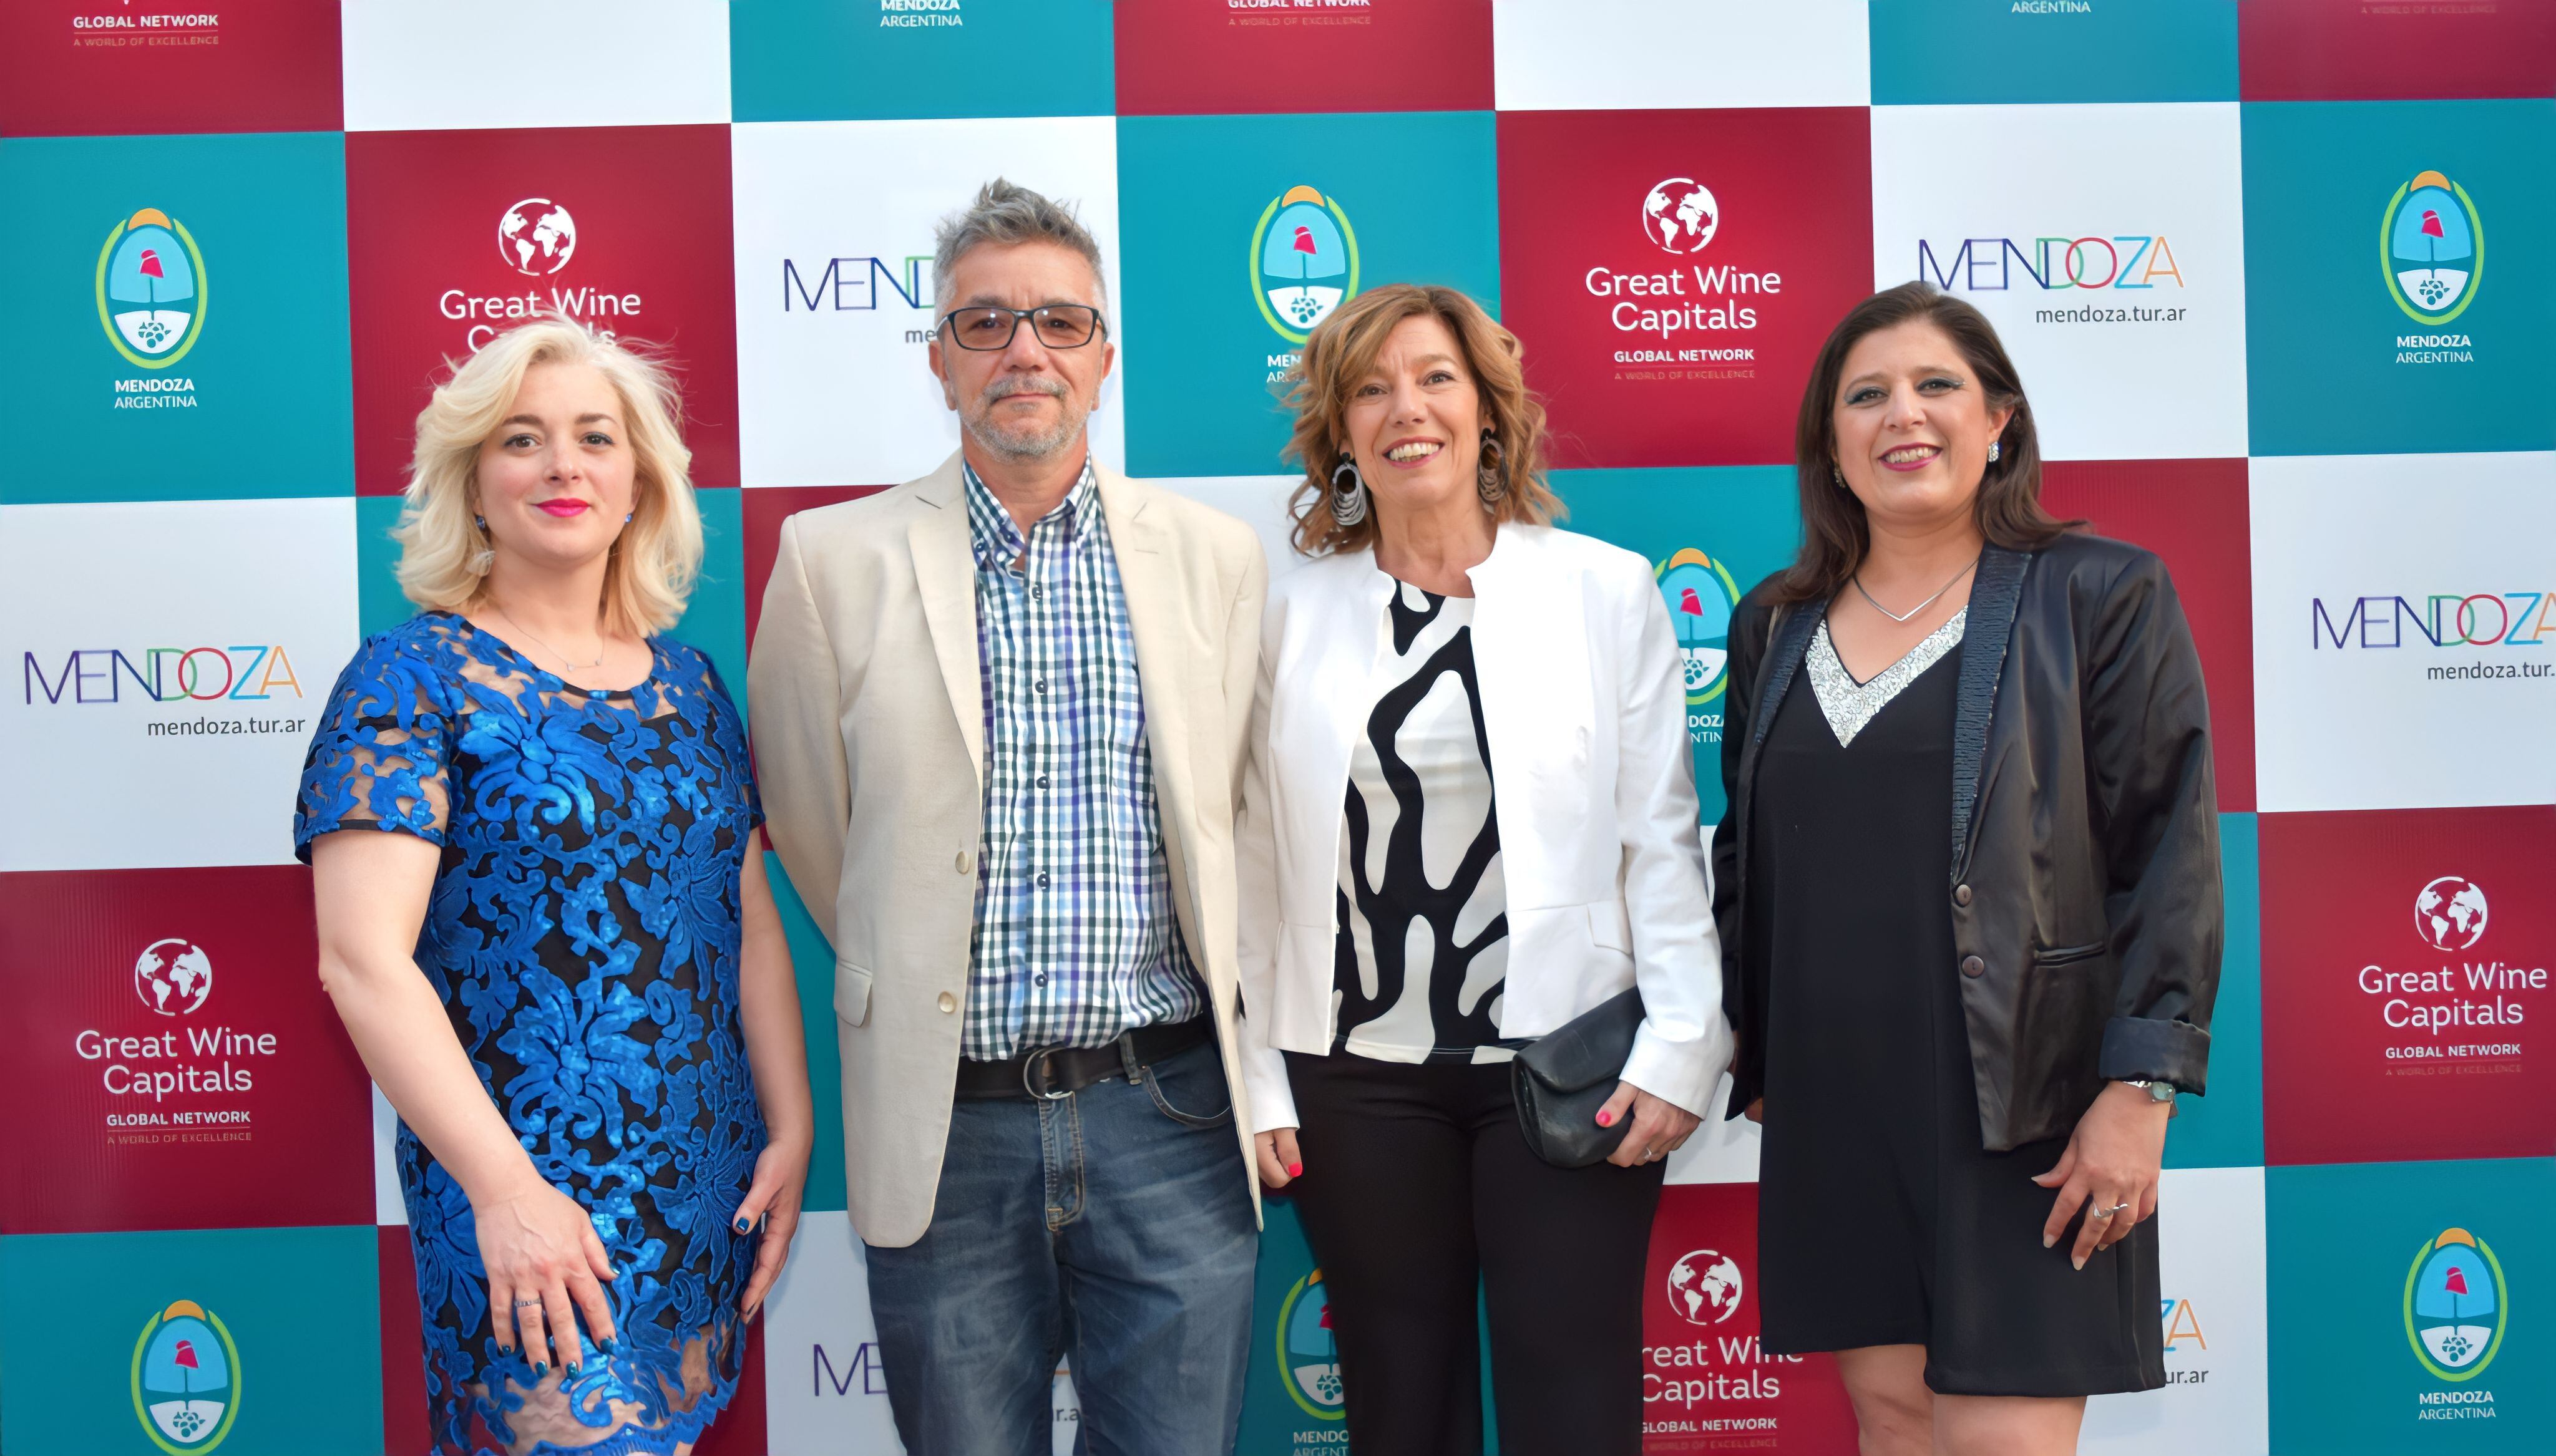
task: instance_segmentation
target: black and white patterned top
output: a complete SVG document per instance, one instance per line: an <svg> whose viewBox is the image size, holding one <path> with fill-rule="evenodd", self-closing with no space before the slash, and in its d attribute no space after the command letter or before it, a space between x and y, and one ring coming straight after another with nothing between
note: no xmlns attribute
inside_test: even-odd
<svg viewBox="0 0 2556 1456"><path fill-rule="evenodd" d="M1502 1060L1511 1054L1496 1045L1498 1006L1505 979L1508 934L1492 773L1472 651L1473 599L1443 597L1400 582L1388 603L1392 653L1378 674L1387 683L1352 751L1339 876L1335 983L1338 1011L1334 1049L1395 1062Z"/></svg>

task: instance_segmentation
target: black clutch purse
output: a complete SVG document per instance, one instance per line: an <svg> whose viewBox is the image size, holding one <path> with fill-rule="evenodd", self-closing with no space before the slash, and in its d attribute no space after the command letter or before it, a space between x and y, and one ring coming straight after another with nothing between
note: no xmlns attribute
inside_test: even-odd
<svg viewBox="0 0 2556 1456"><path fill-rule="evenodd" d="M1550 1032L1524 1044L1512 1061L1512 1084L1520 1129L1530 1149L1547 1163L1566 1168L1586 1167L1603 1161L1616 1150L1631 1127L1629 1115L1612 1127L1598 1127L1595 1117L1616 1090L1645 1012L1638 989L1628 989Z"/></svg>

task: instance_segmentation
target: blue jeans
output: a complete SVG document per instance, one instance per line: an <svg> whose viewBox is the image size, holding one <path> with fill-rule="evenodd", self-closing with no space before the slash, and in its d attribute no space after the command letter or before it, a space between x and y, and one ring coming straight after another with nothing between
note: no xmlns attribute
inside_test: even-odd
<svg viewBox="0 0 2556 1456"><path fill-rule="evenodd" d="M1090 1456L1224 1456L1236 1440L1248 1351L1257 1234L1218 1051L1212 1040L1146 1068L1137 1084L1117 1076L1056 1101L958 1100L955 1106L932 1225L910 1248L867 1248L868 1279L892 1415L910 1456L1050 1456L1052 1439L1051 1381L1061 1355L1069 1359L1083 1414L1076 1449Z"/></svg>

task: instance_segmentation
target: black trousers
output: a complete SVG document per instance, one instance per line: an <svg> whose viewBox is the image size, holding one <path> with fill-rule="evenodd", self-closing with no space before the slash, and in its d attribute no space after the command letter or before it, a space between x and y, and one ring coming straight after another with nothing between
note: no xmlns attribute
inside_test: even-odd
<svg viewBox="0 0 2556 1456"><path fill-rule="evenodd" d="M1391 1456L1478 1456L1482 1443L1477 1286L1487 1315L1499 1446L1504 1456L1637 1456L1642 1442L1641 1308L1650 1228L1664 1178L1664 1164L1562 1170L1537 1159L1518 1131L1506 1064L1393 1064L1344 1053L1321 1057L1287 1052L1305 1173L1289 1187L1329 1291L1351 1450Z"/></svg>

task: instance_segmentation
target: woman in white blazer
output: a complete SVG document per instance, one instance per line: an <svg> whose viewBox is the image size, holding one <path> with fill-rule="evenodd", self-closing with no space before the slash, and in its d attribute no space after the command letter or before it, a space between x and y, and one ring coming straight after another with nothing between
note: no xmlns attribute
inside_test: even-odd
<svg viewBox="0 0 2556 1456"><path fill-rule="evenodd" d="M1301 365L1294 449L1307 465L1294 541L1311 561L1273 583L1265 623L1237 857L1241 888L1242 1049L1263 1181L1291 1191L1324 1275L1354 1448L1402 1454L1481 1450L1476 1285L1485 1289L1500 1449L1523 1456L1639 1450L1642 1269L1667 1155L1691 1134L1730 1056L1677 648L1647 561L1548 524L1560 507L1541 476L1543 412L1524 387L1516 338L1459 292L1396 284L1347 303L1312 332ZM1530 1153L1509 1087L1511 1049L1637 986L1645 1015L1600 1125L1624 1130L1607 1163L1565 1170Z"/></svg>

